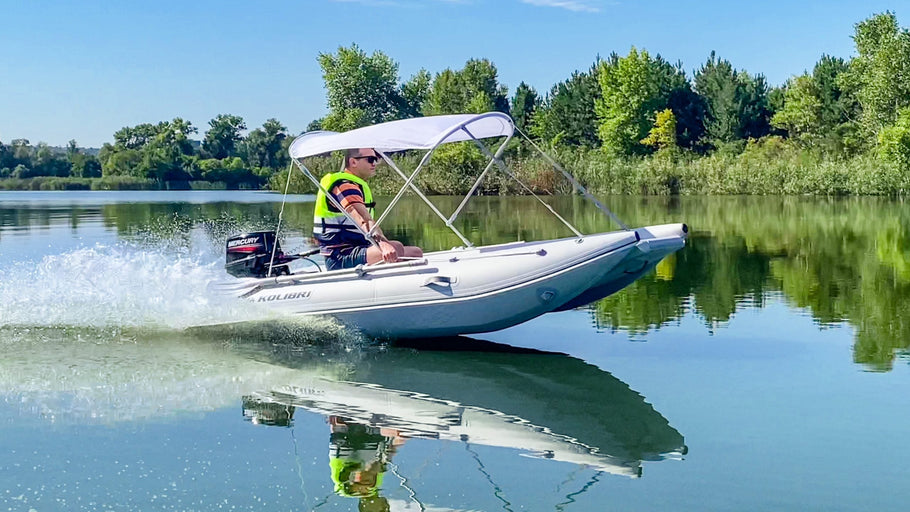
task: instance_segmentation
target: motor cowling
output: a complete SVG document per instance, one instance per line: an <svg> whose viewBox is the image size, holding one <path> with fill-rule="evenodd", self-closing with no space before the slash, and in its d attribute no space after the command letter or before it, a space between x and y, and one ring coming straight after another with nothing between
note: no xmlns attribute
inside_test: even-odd
<svg viewBox="0 0 910 512"><path fill-rule="evenodd" d="M235 277L259 277L276 276L290 273L288 263L297 258L283 253L274 231L260 231L241 234L228 239L226 243L226 259L225 268L228 273ZM272 262L273 246L274 248L274 261ZM272 270L269 274L270 261Z"/></svg>

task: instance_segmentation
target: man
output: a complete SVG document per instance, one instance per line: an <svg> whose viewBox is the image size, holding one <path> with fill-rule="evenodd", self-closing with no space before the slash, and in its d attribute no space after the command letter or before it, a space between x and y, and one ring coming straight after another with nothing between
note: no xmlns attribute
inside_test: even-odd
<svg viewBox="0 0 910 512"><path fill-rule="evenodd" d="M330 193L355 222L356 226L319 190L317 194L314 217L314 236L321 248L321 253L325 258L327 270L334 270L383 261L389 263L397 261L400 257L415 258L422 257L422 251L419 247L405 246L400 242L387 239L378 228L372 235L377 244L373 244L358 230L356 225L368 233L374 226L373 212L375 205L371 191L366 181L374 175L380 158L372 148L348 149L345 154L344 171L325 175L321 181L322 188Z"/></svg>

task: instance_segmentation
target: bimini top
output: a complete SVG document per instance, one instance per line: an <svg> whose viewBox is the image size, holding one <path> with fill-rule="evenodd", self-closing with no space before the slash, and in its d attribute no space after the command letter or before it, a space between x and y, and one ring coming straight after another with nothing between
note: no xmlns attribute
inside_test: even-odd
<svg viewBox="0 0 910 512"><path fill-rule="evenodd" d="M289 149L290 155L294 160L338 150L361 148L373 148L384 153L412 149L430 150L443 143L471 140L503 136L512 136L514 129L513 122L507 114L496 112L490 112L482 114L463 114L431 116L398 120L365 127L345 132L317 131L305 133L294 140Z"/></svg>

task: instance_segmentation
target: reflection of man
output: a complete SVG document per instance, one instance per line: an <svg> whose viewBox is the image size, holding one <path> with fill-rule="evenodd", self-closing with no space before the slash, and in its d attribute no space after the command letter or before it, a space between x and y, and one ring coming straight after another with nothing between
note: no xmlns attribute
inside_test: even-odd
<svg viewBox="0 0 910 512"><path fill-rule="evenodd" d="M331 429L330 442L330 466L336 493L343 496L360 498L359 507L361 511L369 510L381 511L390 509L387 500L379 495L384 472L391 457L404 440L396 430L369 426L348 421L336 416L331 416L327 419Z"/></svg>
<svg viewBox="0 0 910 512"><path fill-rule="evenodd" d="M370 188L366 181L374 175L380 158L373 149L347 149L345 156L344 171L325 175L319 183L355 221L355 225L319 190L317 194L314 216L314 236L326 261L327 271L381 262L394 262L403 257L418 258L423 255L421 248L404 245L400 242L387 239L379 229L374 230L375 247L357 228L369 232L374 226L373 210L375 205Z"/></svg>

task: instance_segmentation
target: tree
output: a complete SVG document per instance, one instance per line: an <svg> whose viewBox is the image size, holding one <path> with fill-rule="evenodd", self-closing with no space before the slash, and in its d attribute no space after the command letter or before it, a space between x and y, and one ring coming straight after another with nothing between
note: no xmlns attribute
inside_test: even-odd
<svg viewBox="0 0 910 512"><path fill-rule="evenodd" d="M704 120L706 113L706 108L703 98L694 91L682 68L681 62L672 67L657 56L658 74L665 76L659 80L662 89L662 93L666 98L666 106L672 111L676 124L676 143L681 147L692 149L699 149L699 145L704 136Z"/></svg>
<svg viewBox="0 0 910 512"><path fill-rule="evenodd" d="M428 115L449 114L463 112L467 103L467 93L461 83L460 78L457 72L450 69L446 69L437 74L429 91L423 106L423 114Z"/></svg>
<svg viewBox="0 0 910 512"><path fill-rule="evenodd" d="M218 159L222 159L234 156L237 144L242 138L241 132L246 129L246 125L242 117L233 115L221 114L209 121L209 129L206 133L202 143L202 147L206 155L212 158Z"/></svg>
<svg viewBox="0 0 910 512"><path fill-rule="evenodd" d="M69 175L70 167L68 161L63 158L59 155L44 142L40 142L35 149L34 165L31 170L32 176L46 176L65 177Z"/></svg>
<svg viewBox="0 0 910 512"><path fill-rule="evenodd" d="M839 77L848 70L850 65L841 58L823 55L814 67L812 75L817 91L818 97L821 103L822 126L833 128L845 123L851 122L859 118L861 111L855 95L855 91L845 87Z"/></svg>
<svg viewBox="0 0 910 512"><path fill-rule="evenodd" d="M492 62L486 59L472 59L467 61L463 69L456 71L447 69L437 74L427 94L423 107L423 113L427 115L452 114L469 112L476 113L491 111L509 112L509 106L507 88L498 82L498 72Z"/></svg>
<svg viewBox="0 0 910 512"><path fill-rule="evenodd" d="M810 146L822 146L827 149L837 151L850 150L855 145L851 140L856 129L856 119L860 114L859 106L852 91L844 88L844 82L839 77L849 69L847 63L842 59L823 55L816 64L811 75L807 73L790 79L779 94L780 99L773 100L769 94L770 109L775 112L771 119L773 126L784 131L793 139Z"/></svg>
<svg viewBox="0 0 910 512"><path fill-rule="evenodd" d="M596 104L596 110L600 123L598 133L603 143L604 149L616 155L644 154L656 146L643 143L655 123L657 114L667 109L672 113L673 145L680 139L690 148L701 136L701 121L703 117L703 107L697 95L693 91L680 64L672 65L659 56L652 58L646 50L639 51L633 47L627 57L620 57L614 54L599 66L598 76L602 97ZM665 114L663 130L670 120Z"/></svg>
<svg viewBox="0 0 910 512"><path fill-rule="evenodd" d="M75 139L71 139L67 144L66 153L68 159L71 159L72 157L80 152L79 150L77 141Z"/></svg>
<svg viewBox="0 0 910 512"><path fill-rule="evenodd" d="M898 112L895 123L882 129L879 133L878 138L878 146L879 154L881 158L898 166L898 168L905 172L910 172L910 108L906 107Z"/></svg>
<svg viewBox="0 0 910 512"><path fill-rule="evenodd" d="M287 136L287 128L275 119L271 118L266 121L263 126L252 131L242 144L242 152L248 165L253 167L277 170L289 163L290 156L283 149L283 143Z"/></svg>
<svg viewBox="0 0 910 512"><path fill-rule="evenodd" d="M705 122L705 135L714 144L721 142L729 142L739 138L739 122L737 114L737 86L736 73L729 61L723 60L717 61L713 50L709 59L695 74L695 89L705 100L707 111Z"/></svg>
<svg viewBox="0 0 910 512"><path fill-rule="evenodd" d="M521 130L527 132L533 116L542 103L535 89L531 87L522 81L517 88L511 102L511 109L512 117L517 127Z"/></svg>
<svg viewBox="0 0 910 512"><path fill-rule="evenodd" d="M776 112L770 120L773 126L786 130L791 137L806 142L823 135L825 131L823 116L823 106L819 90L815 81L807 73L789 80L785 91L783 108Z"/></svg>
<svg viewBox="0 0 910 512"><path fill-rule="evenodd" d="M102 167L102 176L126 176L145 177L140 174L139 165L142 159L142 152L137 149L115 149L111 144L105 144L102 148L99 157Z"/></svg>
<svg viewBox="0 0 910 512"><path fill-rule="evenodd" d="M182 155L191 155L195 154L196 150L189 136L198 132L197 128L193 126L190 122L178 117L167 123L160 123L161 128L155 142L160 142L166 145L172 146Z"/></svg>
<svg viewBox="0 0 910 512"><path fill-rule="evenodd" d="M82 153L75 154L70 161L70 175L74 177L89 178L96 178L102 176L102 167L99 161L96 157Z"/></svg>
<svg viewBox="0 0 910 512"><path fill-rule="evenodd" d="M138 166L139 176L150 178L159 182L172 181L183 181L191 179L194 173L195 149L189 135L197 132L196 128L189 122L178 117L169 122L158 123L156 135L141 148L141 160Z"/></svg>
<svg viewBox="0 0 910 512"><path fill-rule="evenodd" d="M239 157L230 157L222 159L206 159L198 161L198 166L203 179L213 182L223 182L228 189L236 189L244 186L257 187L261 184L262 179L251 172Z"/></svg>
<svg viewBox="0 0 910 512"><path fill-rule="evenodd" d="M677 122L672 110L668 108L657 113L654 125L651 129L647 137L640 141L642 144L659 150L666 149L673 149L677 147L677 136L676 132L677 126Z"/></svg>
<svg viewBox="0 0 910 512"><path fill-rule="evenodd" d="M769 89L762 75L751 76L745 71L738 71L726 60L716 58L716 54L712 51L708 60L695 74L695 91L704 98L706 107L705 128L705 136L710 144L716 145L731 142L745 138L758 138L769 133L771 112L768 97Z"/></svg>
<svg viewBox="0 0 910 512"><path fill-rule="evenodd" d="M783 109L785 105L785 97L788 85L786 83L780 86L772 87L769 89L768 98L769 107L772 112L776 113Z"/></svg>
<svg viewBox="0 0 910 512"><path fill-rule="evenodd" d="M146 123L131 127L125 127L114 134L114 145L105 144L99 155L103 175L129 175L154 179L160 182L175 180L189 180L195 172L196 146L189 136L196 133L197 129L189 122L178 117L169 122L160 122L155 125Z"/></svg>
<svg viewBox="0 0 910 512"><path fill-rule="evenodd" d="M32 176L31 171L28 167L22 164L18 164L13 170L9 176L13 178L22 179L27 178Z"/></svg>
<svg viewBox="0 0 910 512"><path fill-rule="evenodd" d="M484 94L489 100L489 110L509 113L508 88L498 82L498 72L494 64L489 59L469 59L461 72L463 84L467 88L469 96L476 97Z"/></svg>
<svg viewBox="0 0 910 512"><path fill-rule="evenodd" d="M910 33L905 29L899 28L896 17L893 13L888 12L872 16L856 25L854 39L858 55L850 61L848 69L838 76L837 83L843 89L855 91L856 99L862 109L862 124L868 135L872 136L895 120L899 110L910 105L910 52Z"/></svg>
<svg viewBox="0 0 910 512"><path fill-rule="evenodd" d="M144 123L133 127L124 127L114 133L114 146L126 149L138 149L144 146L156 136L161 128L162 124L154 125L148 123Z"/></svg>
<svg viewBox="0 0 910 512"><path fill-rule="evenodd" d="M6 168L11 169L16 166L14 156L11 147L3 144L0 140L0 169Z"/></svg>
<svg viewBox="0 0 910 512"><path fill-rule="evenodd" d="M87 155L79 149L76 140L69 140L67 147L66 155L69 166L69 175L74 177L89 178L101 177L102 173L102 168L98 159L93 156Z"/></svg>
<svg viewBox="0 0 910 512"><path fill-rule="evenodd" d="M323 130L324 118L320 118L312 121L306 126L305 132L315 131L319 131Z"/></svg>
<svg viewBox="0 0 910 512"><path fill-rule="evenodd" d="M650 56L646 50L639 52L634 46L626 57L612 56L610 60L603 62L598 71L598 79L603 97L594 104L600 123L598 131L604 150L615 155L627 155L641 153L641 140L646 136L651 125L649 117L660 106L659 89Z"/></svg>
<svg viewBox="0 0 910 512"><path fill-rule="evenodd" d="M416 117L420 116L423 108L424 103L429 94L432 78L429 72L422 68L406 82L401 85L399 93L399 102L397 115L396 117L400 119Z"/></svg>
<svg viewBox="0 0 910 512"><path fill-rule="evenodd" d="M13 139L11 142L11 150L13 158L18 165L31 163L32 155L33 151L30 145L30 140L21 138L19 139Z"/></svg>
<svg viewBox="0 0 910 512"><path fill-rule="evenodd" d="M600 146L600 140L597 135L597 117L595 111L595 103L601 96L596 71L600 64L599 58L587 72L574 72L570 78L553 86L546 99L532 116L530 129L532 134L550 144L560 144L571 146L596 147Z"/></svg>
<svg viewBox="0 0 910 512"><path fill-rule="evenodd" d="M758 139L770 133L770 118L772 114L769 106L768 95L769 89L763 75L751 75L744 71L737 73L738 83L738 104L739 132L740 138L749 139L749 138Z"/></svg>
<svg viewBox="0 0 910 512"><path fill-rule="evenodd" d="M355 44L348 48L339 47L337 53L319 53L318 60L322 70L327 93L329 112L323 123L326 129L342 131L394 119L398 112L402 103L398 90L398 64L378 50L369 56Z"/></svg>

